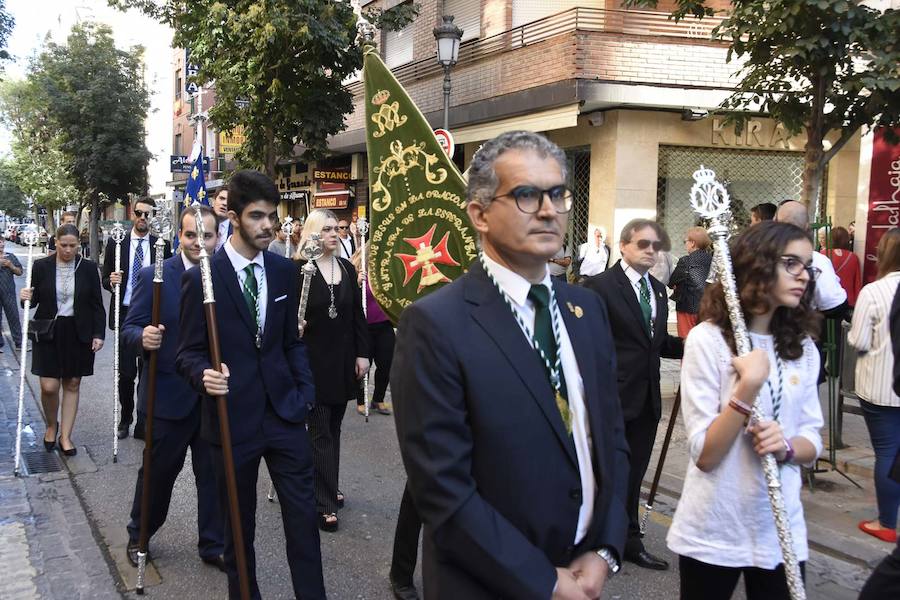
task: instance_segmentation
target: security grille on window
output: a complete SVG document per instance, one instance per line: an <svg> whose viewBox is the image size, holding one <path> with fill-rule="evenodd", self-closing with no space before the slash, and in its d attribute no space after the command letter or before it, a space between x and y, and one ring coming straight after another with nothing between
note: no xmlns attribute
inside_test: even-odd
<svg viewBox="0 0 900 600"><path fill-rule="evenodd" d="M398 31L385 31L383 34L383 45L384 61L387 67L392 69L401 65L411 62L413 59L413 29L414 21Z"/></svg>
<svg viewBox="0 0 900 600"><path fill-rule="evenodd" d="M443 14L454 16L454 24L463 30L462 42L480 37L481 5L481 0L446 0L444 5Z"/></svg>
<svg viewBox="0 0 900 600"><path fill-rule="evenodd" d="M568 164L570 186L573 192L573 206L569 216L569 227L566 245L574 253L587 240L590 193L590 173L591 153L589 147L569 149L565 150Z"/></svg>
<svg viewBox="0 0 900 600"><path fill-rule="evenodd" d="M749 223L749 212L752 207L763 202L777 203L788 198L799 198L802 188L803 154L796 152L762 151L755 150L698 148L671 146L660 146L659 151L657 190L657 220L667 231L672 241L672 254L677 257L685 254L684 245L676 242L683 239L687 229L698 223L689 203L691 188L694 182L693 173L702 165L715 171L719 180L726 186L730 193L733 215L738 225Z"/></svg>

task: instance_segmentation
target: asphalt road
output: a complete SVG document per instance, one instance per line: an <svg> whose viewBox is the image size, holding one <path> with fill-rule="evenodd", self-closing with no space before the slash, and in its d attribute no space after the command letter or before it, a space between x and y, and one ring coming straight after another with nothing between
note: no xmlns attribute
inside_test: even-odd
<svg viewBox="0 0 900 600"><path fill-rule="evenodd" d="M347 496L346 507L340 512L340 530L336 533L320 533L326 588L331 599L389 599L388 574L396 515L405 479L398 451L392 418L374 414L367 423L348 405L342 441L341 488ZM143 443L130 437L120 443L118 463L112 463L113 423L113 338L109 332L107 343L96 358L95 376L83 379L80 408L73 438L79 449L79 456L68 461L74 481L107 559L114 562L120 575L120 591L134 598L134 570L125 562L126 527ZM189 456L174 492L167 522L150 544L156 571L150 573L146 597L206 599L226 597L225 576L200 562L196 549L196 499ZM258 577L263 598L292 598L279 505L265 501L269 478L265 468L259 470L256 548ZM678 598L677 565L667 572L652 572L629 565L609 583L603 598L644 599ZM844 566L826 557L815 557L810 566L811 598L854 599L860 577L848 571L847 584L833 582ZM672 559L663 542L674 502L661 499L660 510L649 523L646 543L650 552ZM32 389L37 391L36 380L31 378ZM420 586L420 574L417 570L416 582ZM11 252L21 252L11 244ZM744 598L741 590L734 597Z"/></svg>

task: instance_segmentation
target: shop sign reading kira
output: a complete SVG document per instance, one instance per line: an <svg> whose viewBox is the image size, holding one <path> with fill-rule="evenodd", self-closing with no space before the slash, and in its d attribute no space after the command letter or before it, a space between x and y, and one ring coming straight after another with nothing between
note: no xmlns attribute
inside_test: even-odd
<svg viewBox="0 0 900 600"><path fill-rule="evenodd" d="M370 190L370 218L369 283L376 300L395 324L402 309L421 297L460 276L477 256L476 236L465 211L465 183L457 168L443 151L424 117L375 52L367 49L364 61L365 94Z"/></svg>

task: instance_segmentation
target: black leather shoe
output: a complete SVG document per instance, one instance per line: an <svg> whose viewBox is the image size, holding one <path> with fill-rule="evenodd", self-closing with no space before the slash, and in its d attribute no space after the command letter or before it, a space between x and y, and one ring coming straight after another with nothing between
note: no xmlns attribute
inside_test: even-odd
<svg viewBox="0 0 900 600"><path fill-rule="evenodd" d="M221 555L217 555L210 557L201 557L202 562L206 564L216 568L220 571L224 573L226 572L226 569L223 556Z"/></svg>
<svg viewBox="0 0 900 600"><path fill-rule="evenodd" d="M419 600L419 596L415 587L412 583L403 583L396 581L392 578L390 578L390 586L394 597L398 600Z"/></svg>
<svg viewBox="0 0 900 600"><path fill-rule="evenodd" d="M145 438L145 431L143 423L138 423L134 428L132 435L135 439L144 440Z"/></svg>
<svg viewBox="0 0 900 600"><path fill-rule="evenodd" d="M138 556L139 546L137 542L129 542L126 549L126 553L128 561L132 567L137 568L138 564ZM150 562L151 556L148 548L147 558L147 562Z"/></svg>
<svg viewBox="0 0 900 600"><path fill-rule="evenodd" d="M117 430L117 437L121 440L127 438L129 435L129 425L122 425Z"/></svg>
<svg viewBox="0 0 900 600"><path fill-rule="evenodd" d="M654 570L668 570L669 566L668 562L653 555L645 550L639 552L634 554L625 553L625 560L635 564L643 568Z"/></svg>

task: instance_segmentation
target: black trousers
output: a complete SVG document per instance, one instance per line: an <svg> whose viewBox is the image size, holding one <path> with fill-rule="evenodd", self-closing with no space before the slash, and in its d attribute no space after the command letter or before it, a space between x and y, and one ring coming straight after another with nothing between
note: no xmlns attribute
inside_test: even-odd
<svg viewBox="0 0 900 600"><path fill-rule="evenodd" d="M227 513L220 506L213 469L212 451L209 444L200 437L201 412L199 402L189 416L179 420L154 418L151 476L151 492L149 500L148 540L165 523L175 482L183 467L188 447L191 449L192 466L197 490L198 524L198 549L200 557L215 558L224 552L224 520ZM130 542L138 543L144 470L142 465L138 472L130 521L127 527Z"/></svg>
<svg viewBox="0 0 900 600"><path fill-rule="evenodd" d="M626 543L624 551L628 555L634 555L644 550L639 527L639 508L641 501L641 488L644 476L648 467L657 431L658 420L653 409L652 402L647 398L642 411L637 418L625 422L625 436L630 449L630 471L628 481L628 494L626 507L629 521Z"/></svg>
<svg viewBox="0 0 900 600"><path fill-rule="evenodd" d="M346 411L346 403L336 405L316 404L310 412L308 419L308 430L313 454L315 477L315 493L316 509L318 513L336 513L338 509L337 498L339 474L341 425Z"/></svg>
<svg viewBox="0 0 900 600"><path fill-rule="evenodd" d="M377 323L369 324L368 328L372 350L369 357L376 367L374 377L374 394L371 400L371 404L383 403L388 388L395 343L395 333L390 320ZM357 397L357 404L361 406L364 404L364 396L361 392Z"/></svg>
<svg viewBox="0 0 900 600"><path fill-rule="evenodd" d="M254 547L257 499L257 483L260 461L264 458L278 496L286 541L286 551L295 597L301 600L326 598L322 570L319 533L313 493L313 460L308 435L304 424L289 423L280 418L271 408L267 407L261 431L251 439L233 446L233 452L243 538L247 560L251 597L256 600L261 598L256 576L256 564ZM225 559L230 599L241 598L230 519L225 518ZM213 461L221 505L225 511L228 507L221 446L212 445Z"/></svg>
<svg viewBox="0 0 900 600"><path fill-rule="evenodd" d="M731 598L740 577L743 573L747 600L790 600L790 595L786 580L783 563L773 570L750 567L725 567L709 564L683 556L679 556L680 584L680 600L727 600ZM801 573L805 582L805 562L800 562Z"/></svg>
<svg viewBox="0 0 900 600"><path fill-rule="evenodd" d="M416 563L422 522L413 503L407 482L402 496L395 533L390 571L391 580L401 585L412 585Z"/></svg>
<svg viewBox="0 0 900 600"><path fill-rule="evenodd" d="M900 541L893 552L879 563L862 589L859 600L885 600L889 598L900 598Z"/></svg>
<svg viewBox="0 0 900 600"><path fill-rule="evenodd" d="M135 392L135 382L140 371L141 365L140 354L125 345L121 338L122 325L124 324L128 310L128 306L122 306L120 313L119 373L119 403L121 408L120 417L120 428L131 424L134 420L135 404L134 396Z"/></svg>
<svg viewBox="0 0 900 600"><path fill-rule="evenodd" d="M22 333L19 312L19 307L15 287L11 290L4 289L0 290L0 305L2 305L2 312L0 312L0 323L2 323L2 315L4 312L9 324L10 333L15 346L19 347L22 341ZM0 348L5 344L0 335Z"/></svg>

